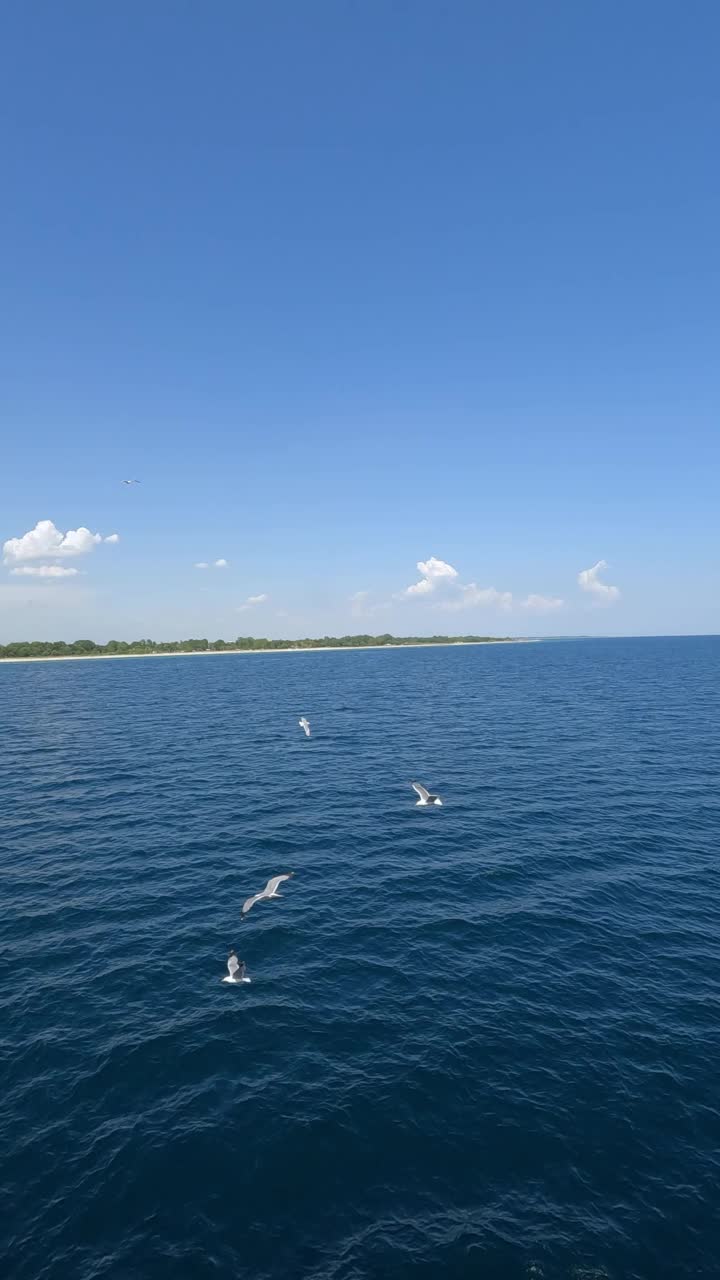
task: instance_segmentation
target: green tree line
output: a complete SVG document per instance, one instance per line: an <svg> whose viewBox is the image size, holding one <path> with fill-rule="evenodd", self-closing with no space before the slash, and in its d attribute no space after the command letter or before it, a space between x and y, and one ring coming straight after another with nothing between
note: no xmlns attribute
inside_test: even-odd
<svg viewBox="0 0 720 1280"><path fill-rule="evenodd" d="M350 648L392 645L409 645L494 642L508 637L457 636L395 637L387 633L379 636L365 635L327 636L294 640L273 640L261 637L239 637L233 641L198 639L162 642L145 639L127 642L111 640L105 644L97 644L91 640L61 641L20 641L0 646L0 659L87 656L115 656L130 655L241 651L256 650L293 650L313 648Z"/></svg>

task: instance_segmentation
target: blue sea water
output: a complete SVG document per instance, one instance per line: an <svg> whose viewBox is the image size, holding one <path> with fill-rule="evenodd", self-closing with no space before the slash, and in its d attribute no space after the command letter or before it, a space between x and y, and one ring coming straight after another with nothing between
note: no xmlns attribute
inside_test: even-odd
<svg viewBox="0 0 720 1280"><path fill-rule="evenodd" d="M558 642L527 645L0 665L2 898L0 972L0 1251L10 1280L467 1280L693 1280L720 1275L720 942L719 801L720 638ZM280 902L258 904L241 924L240 903L272 874L295 870ZM247 962L253 985L235 989L220 982L231 943ZM416 778L441 792L444 808L417 809L409 783ZM314 726L308 741L296 725L302 713Z"/></svg>

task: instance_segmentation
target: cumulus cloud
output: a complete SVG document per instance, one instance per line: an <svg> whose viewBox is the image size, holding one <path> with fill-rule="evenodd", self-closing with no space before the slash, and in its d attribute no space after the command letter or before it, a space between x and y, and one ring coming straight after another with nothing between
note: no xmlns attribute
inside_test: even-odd
<svg viewBox="0 0 720 1280"><path fill-rule="evenodd" d="M420 580L403 591L395 598L406 599L432 597L428 602L435 609L457 611L473 608L493 608L509 612L514 606L536 613L550 612L563 607L564 601L559 598L532 593L522 600L515 601L512 592L499 590L493 586L481 587L475 582L464 583L460 581L458 572L451 564L431 556L427 561L420 561L417 566L421 576ZM369 612L366 600L369 592L357 592L351 599L352 612L358 617ZM600 583L600 589L615 592L616 588L606 588ZM591 573L605 565L602 561L597 567Z"/></svg>
<svg viewBox="0 0 720 1280"><path fill-rule="evenodd" d="M28 566L16 567L10 570L11 575L22 576L32 576L46 578L61 578L79 575L79 569L57 565L41 565L39 566Z"/></svg>
<svg viewBox="0 0 720 1280"><path fill-rule="evenodd" d="M512 607L512 593L499 591L493 587L481 588L475 583L462 584L459 580L458 572L452 565L435 557L431 557L426 561L419 561L417 567L422 576L419 581L402 591L399 598L410 599L435 595L440 598L433 604L435 608L449 610L459 610L479 606L494 606L505 610Z"/></svg>
<svg viewBox="0 0 720 1280"><path fill-rule="evenodd" d="M209 562L195 562L194 567L197 569L204 570L211 567L218 568L223 568L228 567L228 561L222 558L212 562L211 566Z"/></svg>
<svg viewBox="0 0 720 1280"><path fill-rule="evenodd" d="M426 562L417 562L417 568L422 576L418 582L406 588L401 594L407 597L422 596L432 593L443 579L446 583L458 578L458 572L453 566L435 557L430 557Z"/></svg>
<svg viewBox="0 0 720 1280"><path fill-rule="evenodd" d="M237 610L239 612L250 610L268 601L269 597L265 592L257 595L247 597L244 603L239 606Z"/></svg>
<svg viewBox="0 0 720 1280"><path fill-rule="evenodd" d="M214 565L215 568L224 568L228 566L228 561L223 558L215 560Z"/></svg>
<svg viewBox="0 0 720 1280"><path fill-rule="evenodd" d="M521 607L529 611L539 613L546 613L563 607L564 603L563 599L555 597L548 597L538 594L530 593L521 603Z"/></svg>
<svg viewBox="0 0 720 1280"><path fill-rule="evenodd" d="M581 589L594 595L597 602L610 603L620 597L620 590L615 586L604 583L599 578L599 574L609 567L605 560L600 560L592 567L581 571L578 575L578 582Z"/></svg>
<svg viewBox="0 0 720 1280"><path fill-rule="evenodd" d="M40 520L34 528L20 537L12 538L5 541L3 548L4 561L6 565L19 564L29 560L46 558L53 559L85 554L93 550L94 546L103 541L103 536L99 533L94 533L82 526L64 533L57 529L52 520ZM110 535L106 540L116 542L119 538L117 534Z"/></svg>
<svg viewBox="0 0 720 1280"><path fill-rule="evenodd" d="M107 536L103 540L107 543L115 544L119 542L120 538L118 533L114 533Z"/></svg>
<svg viewBox="0 0 720 1280"><path fill-rule="evenodd" d="M203 570L209 568L209 564L206 562L196 562L194 565L195 568Z"/></svg>
<svg viewBox="0 0 720 1280"><path fill-rule="evenodd" d="M507 591L498 591L495 587L481 588L474 583L464 585L458 584L459 595L440 603L436 607L455 611L478 606L492 606L507 610L512 607L512 593Z"/></svg>

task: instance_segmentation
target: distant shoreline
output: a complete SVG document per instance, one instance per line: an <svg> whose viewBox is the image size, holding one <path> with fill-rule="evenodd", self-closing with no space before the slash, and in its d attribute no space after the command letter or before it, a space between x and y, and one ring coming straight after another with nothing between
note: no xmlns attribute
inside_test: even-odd
<svg viewBox="0 0 720 1280"><path fill-rule="evenodd" d="M445 647L468 647L492 645L539 643L539 639L522 637L493 640L465 641L436 641L400 644L328 646L288 648L240 649L178 651L171 653L99 654L83 654L30 657L14 657L0 658L0 664L78 661L92 661L161 658L178 658L196 656L216 656L269 654L335 652L390 649Z"/></svg>

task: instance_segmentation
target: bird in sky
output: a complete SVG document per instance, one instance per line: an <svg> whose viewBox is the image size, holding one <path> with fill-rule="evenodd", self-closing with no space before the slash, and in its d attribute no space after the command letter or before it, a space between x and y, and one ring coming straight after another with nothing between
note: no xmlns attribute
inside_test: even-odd
<svg viewBox="0 0 720 1280"><path fill-rule="evenodd" d="M123 479L122 483L129 486L141 483L139 479Z"/></svg>
<svg viewBox="0 0 720 1280"><path fill-rule="evenodd" d="M311 733L310 724L306 717L303 716L299 721L299 725L303 730L306 737L309 737Z"/></svg>
<svg viewBox="0 0 720 1280"><path fill-rule="evenodd" d="M264 890L250 897L243 903L242 910L242 916L246 915L255 903L264 899L278 898L282 896L277 891L279 885L293 876L295 873L286 873L274 877L269 880Z"/></svg>
<svg viewBox="0 0 720 1280"><path fill-rule="evenodd" d="M438 795L432 794L421 784L414 782L411 785L419 798L416 805L420 806L435 805L442 806L443 802Z"/></svg>

